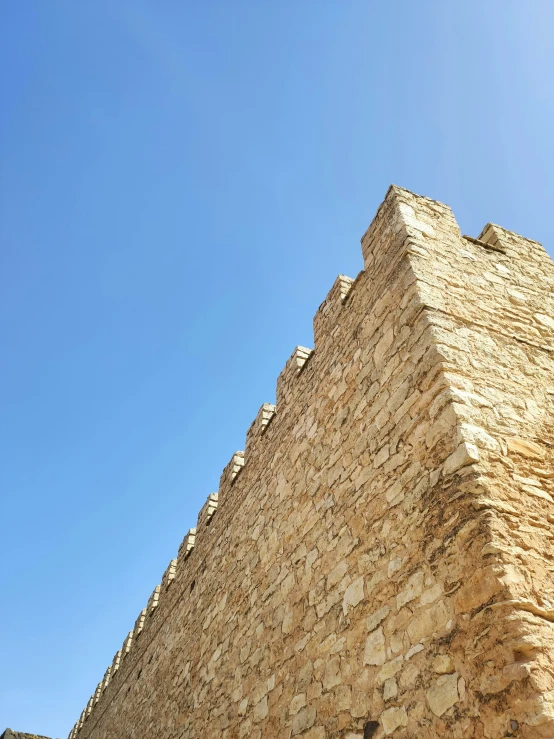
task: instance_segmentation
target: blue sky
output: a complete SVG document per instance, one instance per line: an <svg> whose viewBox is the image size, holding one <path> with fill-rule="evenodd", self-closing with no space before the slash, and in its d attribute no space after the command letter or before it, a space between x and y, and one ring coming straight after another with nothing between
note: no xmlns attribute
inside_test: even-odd
<svg viewBox="0 0 554 739"><path fill-rule="evenodd" d="M312 317L339 272L355 276L362 266L359 240L391 182L451 204L464 233L476 236L490 220L553 247L554 4L549 0L392 1L183 2L179 0L30 0L2 4L0 170L0 519L1 525L0 726L65 738L197 514L262 403L274 399L276 377L296 344L312 345Z"/></svg>

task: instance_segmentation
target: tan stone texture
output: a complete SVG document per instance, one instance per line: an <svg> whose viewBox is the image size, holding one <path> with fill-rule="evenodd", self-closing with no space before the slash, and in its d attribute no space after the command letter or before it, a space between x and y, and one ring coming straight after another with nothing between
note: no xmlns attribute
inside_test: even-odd
<svg viewBox="0 0 554 739"><path fill-rule="evenodd" d="M278 379L276 407L265 403L248 432L245 452L235 454L222 475L218 495L212 494L163 577L69 736L73 739L236 739L369 737L554 738L554 265L540 245L489 223L478 239L463 237L449 207L392 186L362 241L364 269L354 281L340 276L314 318L314 350L297 348Z"/></svg>

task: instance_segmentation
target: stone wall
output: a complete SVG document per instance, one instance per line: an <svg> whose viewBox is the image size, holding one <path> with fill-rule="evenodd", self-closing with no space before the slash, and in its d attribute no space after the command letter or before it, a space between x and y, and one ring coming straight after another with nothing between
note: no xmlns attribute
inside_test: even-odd
<svg viewBox="0 0 554 739"><path fill-rule="evenodd" d="M314 317L314 350L297 347L277 380L277 406L265 404L247 433L245 450L235 454L178 552L70 734L71 739L164 739L301 737L305 739L404 737L554 737L554 265L539 244L489 224L478 239L462 236L449 207L392 186L362 241L364 269L355 280L340 276Z"/></svg>

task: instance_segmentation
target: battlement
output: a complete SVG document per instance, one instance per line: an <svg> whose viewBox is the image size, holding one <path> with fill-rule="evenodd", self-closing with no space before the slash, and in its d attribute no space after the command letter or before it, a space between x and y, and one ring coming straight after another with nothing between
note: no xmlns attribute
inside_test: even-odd
<svg viewBox="0 0 554 739"><path fill-rule="evenodd" d="M141 736L160 738L305 736L314 739L339 736L424 736L477 736L471 727L480 721L494 738L519 725L528 737L554 736L554 672L546 665L554 656L554 585L551 577L554 543L554 265L539 244L489 223L478 237L463 236L449 207L392 185L361 241L364 269L355 280L340 274L314 316L314 349L296 347L276 381L276 405L264 402L246 434L245 451L235 452L221 474L218 492L210 494L186 536L68 737ZM523 643L541 644L526 653L526 669L518 667ZM472 649L477 640L484 668L476 669ZM510 693L507 705L489 696Z"/></svg>
<svg viewBox="0 0 554 739"><path fill-rule="evenodd" d="M48 737L40 736L38 735L19 732L15 732L8 728L4 731L0 737L0 739L48 739Z"/></svg>

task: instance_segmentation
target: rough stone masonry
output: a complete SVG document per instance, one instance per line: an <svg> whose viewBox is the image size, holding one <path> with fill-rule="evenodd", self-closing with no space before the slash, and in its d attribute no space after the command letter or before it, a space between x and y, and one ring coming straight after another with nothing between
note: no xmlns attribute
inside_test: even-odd
<svg viewBox="0 0 554 739"><path fill-rule="evenodd" d="M554 264L539 244L490 223L478 238L462 236L450 207L392 186L362 240L364 269L355 280L340 275L314 317L314 349L296 348L278 378L276 406L264 404L247 433L244 452L236 452L179 550L69 735L71 739L221 739L418 737L554 739Z"/></svg>

